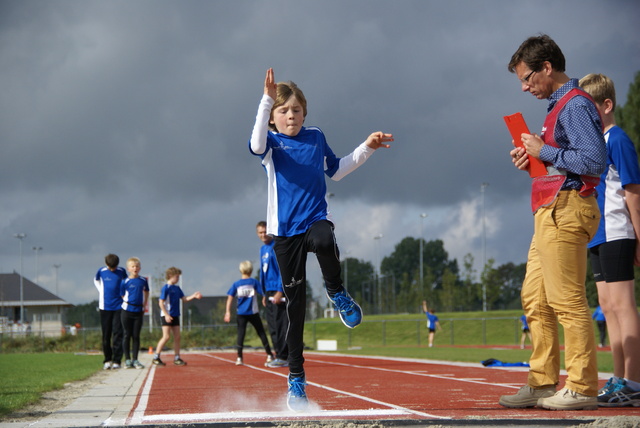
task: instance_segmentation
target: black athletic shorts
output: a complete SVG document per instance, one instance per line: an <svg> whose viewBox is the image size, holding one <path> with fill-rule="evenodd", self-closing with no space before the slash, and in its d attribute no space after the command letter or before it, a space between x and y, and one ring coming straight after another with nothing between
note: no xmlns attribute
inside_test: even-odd
<svg viewBox="0 0 640 428"><path fill-rule="evenodd" d="M635 254L636 240L632 239L622 239L604 243L589 249L592 269L595 281L615 282L633 280L634 278L634 258Z"/></svg>
<svg viewBox="0 0 640 428"><path fill-rule="evenodd" d="M161 325L164 326L179 326L180 324L180 317L173 317L171 323L167 323L164 316L161 316Z"/></svg>

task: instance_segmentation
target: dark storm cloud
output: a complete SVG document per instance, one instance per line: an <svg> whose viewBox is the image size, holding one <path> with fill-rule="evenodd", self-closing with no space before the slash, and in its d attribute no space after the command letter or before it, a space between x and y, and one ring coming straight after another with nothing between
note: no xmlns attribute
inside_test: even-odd
<svg viewBox="0 0 640 428"><path fill-rule="evenodd" d="M514 199L525 205L528 178L514 170L508 158L510 141L501 117L521 110L534 131L539 129L546 103L521 92L516 78L505 69L511 55L526 36L547 31L561 46L567 57L568 73L575 78L590 72L608 73L618 85L619 101L624 102L629 83L640 66L640 39L636 22L640 6L635 1L514 3L503 1L452 3L431 1L0 1L0 134L4 148L0 159L0 252L4 272L18 267L16 232L28 232L25 248L41 244L46 249L41 253L42 267L61 262L66 280L63 296L76 301L88 300L95 295L89 281L105 252L116 251L124 258L137 254L150 270L156 265L182 265L193 286L220 292L235 275L238 260L256 257L258 244L252 228L265 215L265 177L258 160L246 148L267 68L274 67L277 80L295 80L310 101L307 124L321 126L336 154L344 156L376 129L394 133L396 140L391 150L375 154L366 165L340 183L329 183L338 203L345 204L335 211L349 213L349 203L363 204L377 212L391 212L388 223L379 225L364 215L369 228L385 229L384 255L406 234L397 214L410 211L458 212L463 203L476 198L482 181L491 183L487 197L495 214L495 255L503 263L514 253L499 249L501 241L519 234L521 227L506 210L513 211ZM355 256L372 260L371 243L347 234ZM446 229L466 230L460 224L425 223L431 237ZM521 233L521 246L526 248L527 231ZM472 239L468 246L472 252L478 243ZM517 222L529 226L530 217Z"/></svg>

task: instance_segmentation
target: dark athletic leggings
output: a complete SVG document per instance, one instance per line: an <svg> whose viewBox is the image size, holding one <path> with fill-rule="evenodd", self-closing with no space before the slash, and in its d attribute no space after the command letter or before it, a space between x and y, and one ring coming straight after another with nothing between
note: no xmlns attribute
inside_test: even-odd
<svg viewBox="0 0 640 428"><path fill-rule="evenodd" d="M121 319L124 332L123 346L124 356L126 360L137 360L140 347L140 334L143 323L143 312L132 312L125 310L121 310ZM130 353L130 345L132 345L132 349Z"/></svg>
<svg viewBox="0 0 640 428"><path fill-rule="evenodd" d="M304 374L303 339L304 324L306 313L306 269L307 253L311 252L315 253L321 269L327 292L331 296L344 289L342 282L339 250L336 243L333 224L326 220L320 220L311 225L306 233L289 237L275 237L274 251L280 268L284 291L287 299L287 315L289 319L289 326L286 339L289 352L289 371L294 376L300 376Z"/></svg>
<svg viewBox="0 0 640 428"><path fill-rule="evenodd" d="M267 354L271 356L271 350L264 327L260 318L259 314L255 314L251 315L237 315L237 352L238 358L243 358L243 348L247 325L249 323L254 326L256 332L261 340Z"/></svg>

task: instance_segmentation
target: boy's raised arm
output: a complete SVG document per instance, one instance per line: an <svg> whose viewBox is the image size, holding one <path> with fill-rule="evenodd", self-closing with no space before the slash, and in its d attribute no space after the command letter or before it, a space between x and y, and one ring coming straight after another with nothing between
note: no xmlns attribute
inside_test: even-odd
<svg viewBox="0 0 640 428"><path fill-rule="evenodd" d="M277 84L275 83L273 69L271 68L267 70L264 85L264 94L260 102L255 122L250 141L250 149L254 154L261 155L266 151L267 142L268 124L271 112L271 109L277 96Z"/></svg>
<svg viewBox="0 0 640 428"><path fill-rule="evenodd" d="M275 81L273 69L269 68L266 73L265 81L264 86L264 94L270 96L274 101L277 97L277 85Z"/></svg>

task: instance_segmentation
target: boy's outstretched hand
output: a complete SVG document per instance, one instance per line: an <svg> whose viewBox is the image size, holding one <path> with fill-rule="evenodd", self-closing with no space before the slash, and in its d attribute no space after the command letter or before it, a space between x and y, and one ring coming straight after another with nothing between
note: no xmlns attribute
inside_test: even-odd
<svg viewBox="0 0 640 428"><path fill-rule="evenodd" d="M368 147L375 149L382 147L386 148L390 148L391 146L385 143L394 141L393 136L394 135L381 132L374 132L369 136L365 142Z"/></svg>
<svg viewBox="0 0 640 428"><path fill-rule="evenodd" d="M275 81L273 69L269 68L266 73L264 85L264 94L269 95L274 101L277 96L277 84Z"/></svg>

